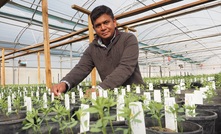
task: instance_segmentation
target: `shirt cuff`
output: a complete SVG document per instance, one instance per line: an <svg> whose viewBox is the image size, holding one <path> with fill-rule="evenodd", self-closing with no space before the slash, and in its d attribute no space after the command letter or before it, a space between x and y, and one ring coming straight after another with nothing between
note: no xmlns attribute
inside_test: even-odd
<svg viewBox="0 0 221 134"><path fill-rule="evenodd" d="M64 80L60 81L60 83L63 82L67 85L68 88L66 89L67 91L70 90L70 83L68 81Z"/></svg>
<svg viewBox="0 0 221 134"><path fill-rule="evenodd" d="M100 90L104 90L101 86L97 85L96 88L96 89Z"/></svg>

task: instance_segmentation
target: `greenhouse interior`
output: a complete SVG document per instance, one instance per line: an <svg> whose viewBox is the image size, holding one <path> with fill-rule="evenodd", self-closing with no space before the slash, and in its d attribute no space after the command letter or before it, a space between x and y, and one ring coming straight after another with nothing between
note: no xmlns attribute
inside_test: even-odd
<svg viewBox="0 0 221 134"><path fill-rule="evenodd" d="M0 0L0 50L1 67L0 79L1 83L0 90L0 134L121 134L173 134L177 133L184 134L221 134L221 0ZM114 17L110 15L106 8L111 9Z"/></svg>

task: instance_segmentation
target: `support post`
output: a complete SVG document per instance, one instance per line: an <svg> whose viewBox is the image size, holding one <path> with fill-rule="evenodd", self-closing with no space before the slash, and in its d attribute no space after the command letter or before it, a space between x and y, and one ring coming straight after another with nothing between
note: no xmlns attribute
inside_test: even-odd
<svg viewBox="0 0 221 134"><path fill-rule="evenodd" d="M12 62L13 61L12 65L13 63L12 67L13 66L12 68L13 76L13 84L15 84L15 77L16 79L15 74L15 70L16 72L15 65L15 60L13 58ZM14 54L13 53L13 55L14 55Z"/></svg>
<svg viewBox="0 0 221 134"><path fill-rule="evenodd" d="M147 51L145 51L146 64L146 76L148 79L148 64Z"/></svg>
<svg viewBox="0 0 221 134"><path fill-rule="evenodd" d="M70 69L74 68L73 67L72 61L73 59L72 47L72 43L70 43Z"/></svg>
<svg viewBox="0 0 221 134"><path fill-rule="evenodd" d="M37 56L38 64L38 84L40 84L40 53L39 51Z"/></svg>
<svg viewBox="0 0 221 134"><path fill-rule="evenodd" d="M62 56L60 56L60 78L61 80L63 75L62 74Z"/></svg>
<svg viewBox="0 0 221 134"><path fill-rule="evenodd" d="M5 59L4 52L5 54L5 50L3 47L2 52L2 61L1 74L1 83L2 87L5 87Z"/></svg>
<svg viewBox="0 0 221 134"><path fill-rule="evenodd" d="M49 88L51 88L52 84L51 75L51 66L50 51L49 36L48 18L48 5L47 0L43 0L42 3L42 12L43 26L44 42L44 49L45 61L45 65L46 81L46 86Z"/></svg>
<svg viewBox="0 0 221 134"><path fill-rule="evenodd" d="M151 78L151 65L149 65L149 78Z"/></svg>
<svg viewBox="0 0 221 134"><path fill-rule="evenodd" d="M88 21L89 25L88 23L89 33L89 42L91 43L93 41L94 37L94 32L92 24L90 17L89 15L88 17ZM91 73L91 82L92 86L96 86L96 68L93 68L92 72Z"/></svg>

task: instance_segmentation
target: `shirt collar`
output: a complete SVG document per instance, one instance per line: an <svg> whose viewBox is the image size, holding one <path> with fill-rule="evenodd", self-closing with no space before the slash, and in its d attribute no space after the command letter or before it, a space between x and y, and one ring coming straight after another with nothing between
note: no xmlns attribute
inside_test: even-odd
<svg viewBox="0 0 221 134"><path fill-rule="evenodd" d="M106 46L107 45L103 44L101 38L97 36L98 45L102 46L100 47L108 48L106 47L110 45L109 44L111 44L115 38L116 36L116 31L118 30L115 29L114 35L110 41L110 43Z"/></svg>

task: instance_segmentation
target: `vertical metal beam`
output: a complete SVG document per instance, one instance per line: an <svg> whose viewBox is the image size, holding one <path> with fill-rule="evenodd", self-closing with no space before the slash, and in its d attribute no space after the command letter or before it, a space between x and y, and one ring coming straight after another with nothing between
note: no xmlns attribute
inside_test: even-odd
<svg viewBox="0 0 221 134"><path fill-rule="evenodd" d="M19 84L19 76L20 70L19 63L17 69L18 67L17 71L18 69L18 73L17 76L18 74L17 78L18 86Z"/></svg>
<svg viewBox="0 0 221 134"><path fill-rule="evenodd" d="M60 56L60 79L62 79L62 56Z"/></svg>
<svg viewBox="0 0 221 134"><path fill-rule="evenodd" d="M73 58L72 47L72 43L70 43L70 69L74 68L73 67L72 62Z"/></svg>
<svg viewBox="0 0 221 134"><path fill-rule="evenodd" d="M146 76L148 79L148 71L149 73L148 68L148 64L147 51L145 51L146 63Z"/></svg>
<svg viewBox="0 0 221 134"><path fill-rule="evenodd" d="M14 57L12 61L13 61L12 65L13 63L12 67L13 65L12 69L13 69L12 73L13 71L13 84L15 84L15 65L14 61L15 63ZM13 53L13 55L14 55L14 54Z"/></svg>
<svg viewBox="0 0 221 134"><path fill-rule="evenodd" d="M170 68L168 68L169 72L169 77L171 77L171 72Z"/></svg>
<svg viewBox="0 0 221 134"><path fill-rule="evenodd" d="M42 83L40 81L40 53L39 51L37 56L38 66L38 84Z"/></svg>
<svg viewBox="0 0 221 134"><path fill-rule="evenodd" d="M151 65L149 65L149 78L151 78Z"/></svg>
<svg viewBox="0 0 221 134"><path fill-rule="evenodd" d="M163 77L167 76L164 74L166 74L165 69L166 71L165 67L166 65L165 60L165 56L163 54L163 68L161 68L162 70L162 77L165 76Z"/></svg>
<svg viewBox="0 0 221 134"><path fill-rule="evenodd" d="M160 76L162 79L162 66L160 66Z"/></svg>
<svg viewBox="0 0 221 134"><path fill-rule="evenodd" d="M51 75L51 66L50 51L49 36L48 18L48 5L47 0L42 0L42 12L43 26L44 42L44 49L45 61L45 65L46 81L46 86L49 88L51 88L52 84Z"/></svg>
<svg viewBox="0 0 221 134"><path fill-rule="evenodd" d="M93 41L94 37L94 32L92 24L90 17L89 15L88 17L88 21L89 35L89 42L91 43ZM92 86L96 86L96 68L94 68L91 73L91 82Z"/></svg>

